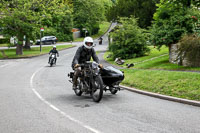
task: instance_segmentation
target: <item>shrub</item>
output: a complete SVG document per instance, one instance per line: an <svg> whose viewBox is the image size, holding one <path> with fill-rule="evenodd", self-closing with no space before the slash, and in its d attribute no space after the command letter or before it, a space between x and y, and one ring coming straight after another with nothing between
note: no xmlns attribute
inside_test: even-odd
<svg viewBox="0 0 200 133"><path fill-rule="evenodd" d="M126 59L131 58L143 56L145 53L149 51L149 50L146 43L145 37L144 30L139 27L135 18L131 17L131 18L124 17L119 19L121 20L119 21L120 25L112 32L110 37L113 38L113 42L110 44L109 49L113 54L113 58L121 57L122 59Z"/></svg>
<svg viewBox="0 0 200 133"><path fill-rule="evenodd" d="M0 44L9 43L9 39L7 38L0 38Z"/></svg>
<svg viewBox="0 0 200 133"><path fill-rule="evenodd" d="M71 41L73 37L72 38L72 33L68 34L65 34L61 32L56 32L58 31L54 28L46 28L45 32L44 30L44 35L47 36L56 36L58 39L58 41Z"/></svg>
<svg viewBox="0 0 200 133"><path fill-rule="evenodd" d="M178 53L178 58L183 60L186 59L190 62L190 66L196 66L200 65L200 40L200 36L199 38L196 34L192 34L190 35L186 35L180 40L180 44L177 51Z"/></svg>

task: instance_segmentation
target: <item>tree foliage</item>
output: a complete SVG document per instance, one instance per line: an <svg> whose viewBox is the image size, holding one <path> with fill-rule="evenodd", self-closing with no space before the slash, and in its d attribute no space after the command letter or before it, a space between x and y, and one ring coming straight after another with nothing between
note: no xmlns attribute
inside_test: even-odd
<svg viewBox="0 0 200 133"><path fill-rule="evenodd" d="M0 9L1 14L0 18L1 17L0 23L3 28L3 33L4 35L13 36L17 36L19 43L17 46L21 45L23 40L24 35L28 38L34 40L36 39L39 34L40 30L40 27L45 26L47 27L45 28L54 27L59 33L59 31L63 32L67 34L70 34L68 30L72 28L72 22L70 19L71 12L66 3L69 1L65 0L36 0L38 1L32 0L17 0L13 1L7 0L1 0ZM20 52L16 54L22 54L22 52Z"/></svg>
<svg viewBox="0 0 200 133"><path fill-rule="evenodd" d="M120 58L125 59L143 56L145 53L149 51L149 50L146 43L146 38L145 30L141 29L138 25L136 19L133 17L128 18L126 17L121 17L119 23L120 21L120 25L117 26L111 34L110 37L112 38L113 42L110 44L109 49L113 54L113 58L122 57Z"/></svg>
<svg viewBox="0 0 200 133"><path fill-rule="evenodd" d="M132 15L137 18L138 18L138 23L140 27L145 28L151 25L152 18L154 13L156 10L156 3L160 2L158 1L160 0L147 0L143 1L139 0L118 0L117 3L112 6L113 7L109 9L109 13L107 15L108 20L117 20L119 16L120 17L130 17Z"/></svg>
<svg viewBox="0 0 200 133"><path fill-rule="evenodd" d="M167 46L171 44L176 43L180 40L183 34L188 33L193 33L194 31L194 22L192 17L196 16L197 18L200 17L200 15L198 9L192 8L188 8L188 5L187 5L184 0L183 3L180 1L170 0L172 1L161 0L161 3L157 5L158 7L157 11L156 12L154 15L154 22L151 29L152 36L151 40L153 44L158 46L160 47L163 45L167 45Z"/></svg>
<svg viewBox="0 0 200 133"><path fill-rule="evenodd" d="M74 23L75 27L81 29L79 30L83 30L83 28L86 28L90 35L98 32L99 28L99 25L101 21L105 20L105 15L106 9L110 6L111 2L110 0L73 0L73 7Z"/></svg>

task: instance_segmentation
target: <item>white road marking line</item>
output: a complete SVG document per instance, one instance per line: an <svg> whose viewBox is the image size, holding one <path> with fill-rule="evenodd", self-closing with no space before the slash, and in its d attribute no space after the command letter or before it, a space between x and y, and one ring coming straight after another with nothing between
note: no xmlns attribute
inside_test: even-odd
<svg viewBox="0 0 200 133"><path fill-rule="evenodd" d="M2 68L9 65L10 64L3 64L5 65L1 65L0 68Z"/></svg>
<svg viewBox="0 0 200 133"><path fill-rule="evenodd" d="M69 115L68 115L64 112L62 111L58 108L44 99L36 90L33 85L33 80L35 76L38 72L44 68L45 67L43 67L39 68L39 69L35 71L31 77L30 81L30 85L32 90L39 99L46 104L51 108L56 111L58 112L65 117L74 122L79 124L81 126L89 130L94 133L101 133L101 132L87 125L86 125L82 122L78 120L77 120Z"/></svg>

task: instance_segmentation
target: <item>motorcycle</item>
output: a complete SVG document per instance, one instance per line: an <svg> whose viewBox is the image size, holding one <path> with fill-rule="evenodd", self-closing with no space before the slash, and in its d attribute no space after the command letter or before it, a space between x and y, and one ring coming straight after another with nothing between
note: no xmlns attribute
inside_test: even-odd
<svg viewBox="0 0 200 133"><path fill-rule="evenodd" d="M77 83L77 87L74 91L77 96L81 96L84 91L86 94L90 94L94 102L98 102L102 99L103 93L103 82L100 73L100 68L99 68L97 63L96 62L92 62L88 61L86 63L82 64L80 64L81 70L80 76L79 74L78 76ZM72 80L73 80L74 72L70 72L68 75L68 76L73 79L69 82L73 83Z"/></svg>
<svg viewBox="0 0 200 133"><path fill-rule="evenodd" d="M102 69L99 68L97 63L95 62L87 62L84 64L79 65L82 67L81 73L78 77L78 78L77 82L78 86L74 91L77 96L81 96L84 91L87 94L91 94L93 101L98 102L102 99L103 95L103 91L111 90L109 91L113 94L116 94L120 89L119 85L124 78L124 73L119 70L111 66L106 67ZM74 72L71 72L67 75L73 80ZM72 80L68 80L72 83L73 83Z"/></svg>
<svg viewBox="0 0 200 133"><path fill-rule="evenodd" d="M50 67L52 67L54 63L55 65L56 63L56 54L52 53L50 56L50 62L49 60Z"/></svg>
<svg viewBox="0 0 200 133"><path fill-rule="evenodd" d="M103 38L101 37L97 40L99 40L99 45L101 45L103 40Z"/></svg>

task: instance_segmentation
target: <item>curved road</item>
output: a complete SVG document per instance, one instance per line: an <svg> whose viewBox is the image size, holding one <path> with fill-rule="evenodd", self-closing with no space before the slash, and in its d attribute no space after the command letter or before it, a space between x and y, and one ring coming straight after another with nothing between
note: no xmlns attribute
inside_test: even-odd
<svg viewBox="0 0 200 133"><path fill-rule="evenodd" d="M61 51L56 66L50 68L47 63L48 59L48 55L45 55L28 59L6 60L0 60L0 73L1 77L0 82L0 133L144 133L142 132L151 133L200 133L200 108L198 107L182 104L138 94L124 90L122 90L115 95L110 94L110 92L105 92L101 103L94 103L88 94L80 97L76 96L72 90L72 84L68 80L67 74L71 71L71 62L77 48L77 47ZM106 43L107 38L104 35L104 45L97 45L96 50L105 50L107 42Z"/></svg>

